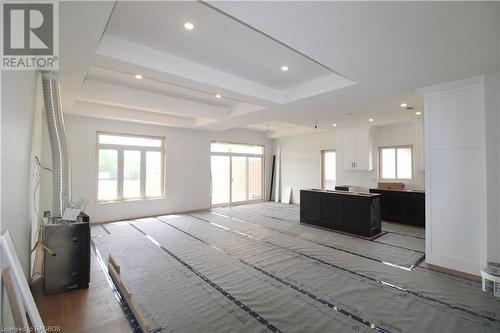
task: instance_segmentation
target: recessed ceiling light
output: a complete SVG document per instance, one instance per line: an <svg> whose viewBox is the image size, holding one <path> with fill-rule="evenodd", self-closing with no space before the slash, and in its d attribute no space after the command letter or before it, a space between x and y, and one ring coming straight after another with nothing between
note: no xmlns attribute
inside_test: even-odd
<svg viewBox="0 0 500 333"><path fill-rule="evenodd" d="M215 96L216 98L220 98L223 97L219 94L216 94Z"/></svg>
<svg viewBox="0 0 500 333"><path fill-rule="evenodd" d="M405 103L400 104L401 107L405 107L409 104Z"/></svg>
<svg viewBox="0 0 500 333"><path fill-rule="evenodd" d="M338 125L334 123L334 124L331 125L334 127L336 127Z"/></svg>
<svg viewBox="0 0 500 333"><path fill-rule="evenodd" d="M375 119L371 118L367 120L370 122L374 122L374 120Z"/></svg>
<svg viewBox="0 0 500 333"><path fill-rule="evenodd" d="M186 22L184 25L184 28L187 30L192 30L194 29L194 25L190 22Z"/></svg>
<svg viewBox="0 0 500 333"><path fill-rule="evenodd" d="M140 74L136 74L134 77L137 79L143 79L143 76Z"/></svg>
<svg viewBox="0 0 500 333"><path fill-rule="evenodd" d="M288 66L284 65L281 67L281 70L285 72L289 70Z"/></svg>
<svg viewBox="0 0 500 333"><path fill-rule="evenodd" d="M419 111L415 112L415 115L421 115L421 113L422 112Z"/></svg>

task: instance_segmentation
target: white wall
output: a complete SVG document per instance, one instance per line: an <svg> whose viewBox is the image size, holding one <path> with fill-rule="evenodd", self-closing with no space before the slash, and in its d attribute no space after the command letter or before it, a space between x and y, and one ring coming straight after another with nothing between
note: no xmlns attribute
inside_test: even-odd
<svg viewBox="0 0 500 333"><path fill-rule="evenodd" d="M75 203L81 198L89 202L85 212L90 215L93 222L111 221L115 220L208 208L210 204L210 141L215 140L243 143L262 144L266 145L266 159L265 163L266 179L265 193L269 190L270 168L273 150L272 141L267 138L264 133L246 130L234 130L219 132L213 132L147 125L67 115L65 119L70 148L72 171L72 199ZM166 199L121 202L117 203L96 203L96 131L103 131L143 135L166 136ZM50 198L50 177L45 177L43 181L43 191L45 199ZM44 145L47 150L47 138L45 133L44 138ZM50 200L44 200L45 207L50 204ZM50 166L50 160L43 161Z"/></svg>
<svg viewBox="0 0 500 333"><path fill-rule="evenodd" d="M2 184L1 188L2 194L1 198L2 210L2 234L6 231L10 233L24 271L28 273L29 264L30 226L31 213L29 209L30 191L29 187L30 171L33 162L30 157L34 116L36 92L36 71L3 71L2 76L2 122L1 132L2 138L1 142L2 146Z"/></svg>
<svg viewBox="0 0 500 333"><path fill-rule="evenodd" d="M487 219L488 223L487 230L487 261L500 262L500 71L485 75L485 104L486 136L487 190Z"/></svg>
<svg viewBox="0 0 500 333"><path fill-rule="evenodd" d="M378 179L377 162L377 150L379 146L398 145L414 145L414 178L406 183L408 189L424 189L424 172L417 166L420 164L419 157L416 152L417 140L417 126L413 123L406 123L383 126L375 126L373 130L374 156L374 168L371 172L344 170L342 166L342 159L341 130L335 130L282 138L276 140L276 145L281 146L281 179L283 187L292 186L292 202L300 203L299 193L300 189L315 188L320 187L321 180L320 169L320 150L335 149L337 153L337 184L346 184L358 187L362 190L366 191L370 188L377 186Z"/></svg>
<svg viewBox="0 0 500 333"><path fill-rule="evenodd" d="M1 222L1 233L9 231L24 272L28 276L29 271L30 245L30 221L31 217L29 201L31 196L29 183L32 160L30 154L32 143L32 137L36 90L36 71L2 71L2 75L1 132ZM11 317L6 299L2 299L1 306L1 327L11 326L8 322Z"/></svg>
<svg viewBox="0 0 500 333"><path fill-rule="evenodd" d="M478 275L486 260L487 248L487 199L486 146L484 76L441 84L419 90L425 97L426 182L426 262L441 266Z"/></svg>

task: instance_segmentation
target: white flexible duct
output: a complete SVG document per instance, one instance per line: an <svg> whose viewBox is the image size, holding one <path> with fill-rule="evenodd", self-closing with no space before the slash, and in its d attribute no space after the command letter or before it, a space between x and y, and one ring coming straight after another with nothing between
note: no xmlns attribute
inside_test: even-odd
<svg viewBox="0 0 500 333"><path fill-rule="evenodd" d="M53 201L52 205L53 209L52 215L55 217L61 217L65 209L69 207L71 198L71 174L69 150L65 129L64 119L61 102L59 81L56 74L45 71L42 75L42 83L45 109L52 152L53 180Z"/></svg>

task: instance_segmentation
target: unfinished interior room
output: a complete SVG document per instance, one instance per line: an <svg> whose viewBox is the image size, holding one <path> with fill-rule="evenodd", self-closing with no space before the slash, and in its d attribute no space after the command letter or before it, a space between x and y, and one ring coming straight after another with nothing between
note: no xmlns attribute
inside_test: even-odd
<svg viewBox="0 0 500 333"><path fill-rule="evenodd" d="M1 103L0 318L2 332L264 333L393 332L500 332L500 1L421 2L333 1L4 1L2 5Z"/></svg>

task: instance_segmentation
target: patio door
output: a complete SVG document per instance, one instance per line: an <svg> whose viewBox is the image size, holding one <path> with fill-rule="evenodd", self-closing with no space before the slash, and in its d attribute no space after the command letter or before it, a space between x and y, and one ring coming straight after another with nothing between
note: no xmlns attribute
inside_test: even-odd
<svg viewBox="0 0 500 333"><path fill-rule="evenodd" d="M211 162L211 205L223 205L240 203L263 199L263 146L258 146L242 145L219 143L212 143Z"/></svg>

